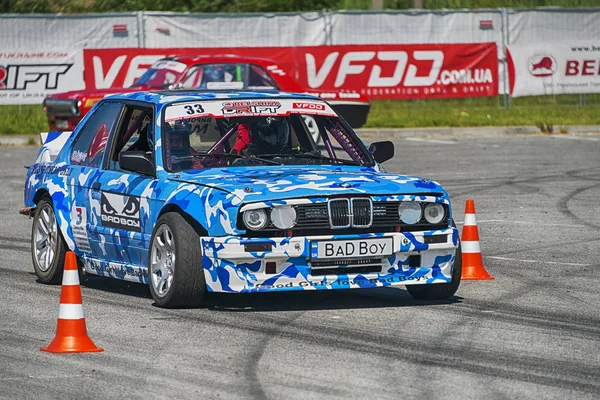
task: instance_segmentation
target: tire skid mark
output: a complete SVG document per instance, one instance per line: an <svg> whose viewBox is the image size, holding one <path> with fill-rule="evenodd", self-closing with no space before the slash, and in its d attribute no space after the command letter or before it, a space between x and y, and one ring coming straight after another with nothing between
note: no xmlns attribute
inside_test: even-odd
<svg viewBox="0 0 600 400"><path fill-rule="evenodd" d="M261 399L268 398L268 397L262 385L259 374L260 362L274 336L278 334L280 330L290 325L297 319L301 317L303 313L299 312L288 321L281 321L281 327L267 331L267 332L258 338L258 344L248 359L244 368L244 374L250 387L249 394L254 398Z"/></svg>
<svg viewBox="0 0 600 400"><path fill-rule="evenodd" d="M580 218L571 211L568 206L568 201L575 197L580 193L600 187L600 183L595 185L590 186L576 189L570 192L559 200L557 207L559 212L573 220L575 220L595 230L600 230L600 224L595 224L581 218Z"/></svg>
<svg viewBox="0 0 600 400"><path fill-rule="evenodd" d="M479 348L471 346L458 346L436 340L423 341L418 338L392 337L374 332L330 326L322 322L314 323L307 319L294 323L304 312L294 312L295 316L282 325L280 313L266 315L260 312L241 313L215 312L204 310L163 310L148 306L149 315L163 315L175 316L182 319L245 332L249 331L263 336L274 335L306 342L308 346L318 343L327 347L345 350L351 349L366 354L373 354L396 360L400 359L418 365L455 369L482 375L494 376L562 388L566 387L594 392L600 391L600 374L598 368L586 364L561 361L549 363L541 357L507 354L491 349ZM494 320L499 319L513 321L517 324L527 323L537 325L544 325L545 320L536 313L528 316L526 311L517 315L505 312L500 315L487 313L476 315L482 320ZM572 331L572 327L567 324L562 316L553 314L547 317L547 322L551 329L558 325L562 331ZM585 329L591 329L590 335L598 336L598 321L575 320L570 316L570 320L573 325L588 325ZM492 302L475 302L477 312L482 307L497 309L502 306ZM444 307L443 312L452 311L456 312L467 306L464 302L460 306ZM110 301L116 306L139 309L139 305L126 306L124 302ZM255 353L255 359L265 351L258 348ZM107 298L102 298L100 302L105 303Z"/></svg>
<svg viewBox="0 0 600 400"><path fill-rule="evenodd" d="M363 354L380 356L384 358L401 359L413 364L440 367L445 367L478 374L505 378L562 388L566 387L594 392L600 390L600 368L581 362L552 360L551 365L542 357L526 355L507 354L493 349L479 348L472 345L467 347L433 341L426 342L417 338L381 335L365 330L355 330L322 324L314 324L303 319L302 324L287 323L281 327L279 320L267 317L276 327L278 337L283 337L312 344L317 343L324 346L347 351L349 348ZM240 326L239 320L229 322L215 319L210 322L228 328L254 332L265 335L269 334L273 328L262 326L264 316L252 314L252 321L257 322L258 326L246 325ZM197 316L181 316L186 319L197 320ZM485 318L490 318L489 314L483 313ZM458 359L457 354L462 355ZM598 378L590 380L594 376ZM204 318L199 319L205 322ZM506 369L495 366L502 366Z"/></svg>
<svg viewBox="0 0 600 400"><path fill-rule="evenodd" d="M569 173L573 171L581 171L581 169L569 171L563 171L559 173L534 177L525 179L517 179L522 176L522 174L500 179L504 179L503 181L496 183L492 183L483 187L478 187L465 190L465 191L451 194L454 196L460 197L487 190L499 188L510 185L533 184L538 183L557 182L562 180L571 181L573 180L569 177ZM472 184L473 180L463 179L456 180L444 180L444 187L452 187L454 184L463 182L468 184ZM487 178L486 181L490 182Z"/></svg>
<svg viewBox="0 0 600 400"><path fill-rule="evenodd" d="M556 248L557 245L561 245L566 246L577 244L581 244L582 243L581 239L576 241L564 242L550 244L548 245L531 247L527 247L515 250L507 251L486 253L486 256L503 256L516 254L524 252L530 252L536 250L542 250L547 249ZM586 239L585 243L600 241L600 237L595 237L597 238L592 238ZM594 264L593 262L589 264Z"/></svg>
<svg viewBox="0 0 600 400"><path fill-rule="evenodd" d="M4 236L0 236L0 240L5 241L11 242L26 243L29 245L31 243L31 239L27 238L10 237Z"/></svg>
<svg viewBox="0 0 600 400"><path fill-rule="evenodd" d="M568 290L575 290L573 288L555 284L554 282L546 279L537 279L518 270L513 270L511 273L511 277L519 279L523 284L511 292L504 294L498 298L498 302L507 303L513 301L525 296L531 295L532 292L539 292L546 293L546 289L552 289L554 296L569 300L575 300L581 303L587 304L577 297L572 295ZM588 267L586 265L578 268L573 268L569 273L573 274L573 270L577 270ZM600 325L600 320L593 322L594 326ZM600 328L595 335L600 336Z"/></svg>
<svg viewBox="0 0 600 400"><path fill-rule="evenodd" d="M506 310L507 305L504 297L500 297L497 301L481 301L469 299L468 302L462 303L460 307L451 308L447 311L450 312L473 317L472 312L477 312L477 318L482 318L493 321L513 324L519 326L528 326L534 328L547 330L552 333L561 332L587 340L594 341L600 337L600 320L591 318L586 320L579 316L575 321L572 315L569 316L560 314L543 313L538 310L534 311L510 305L510 311Z"/></svg>

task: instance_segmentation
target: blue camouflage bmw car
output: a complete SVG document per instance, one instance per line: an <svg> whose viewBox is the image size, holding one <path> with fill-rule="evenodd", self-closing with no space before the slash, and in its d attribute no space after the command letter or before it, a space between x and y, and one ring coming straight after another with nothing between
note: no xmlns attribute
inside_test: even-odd
<svg viewBox="0 0 600 400"><path fill-rule="evenodd" d="M228 293L347 289L405 285L409 293L417 299L444 299L456 294L461 274L461 251L458 232L453 223L449 196L437 182L425 178L388 173L379 165L395 156L392 142L374 142L368 148L324 100L308 95L278 92L186 92L156 91L115 95L104 98L88 113L72 134L47 135L35 162L28 168L24 193L25 206L20 213L33 217L31 247L34 269L41 283L60 283L66 250L75 252L85 273L147 284L157 305L164 307L198 306L207 291Z"/></svg>

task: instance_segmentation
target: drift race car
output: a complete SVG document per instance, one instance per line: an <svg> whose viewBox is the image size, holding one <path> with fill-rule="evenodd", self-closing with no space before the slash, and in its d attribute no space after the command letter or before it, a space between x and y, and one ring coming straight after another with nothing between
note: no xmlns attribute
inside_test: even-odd
<svg viewBox="0 0 600 400"><path fill-rule="evenodd" d="M85 273L147 284L156 303L166 308L198 305L207 291L235 293L366 288L405 285L412 296L418 299L443 299L452 296L459 286L461 273L461 249L448 195L439 184L429 179L386 173L379 164L394 157L392 142L376 142L367 147L325 101L313 96L280 92L245 92L211 93L175 91L158 91L114 95L101 100L70 135L52 162L50 155L57 137L49 137L26 174L24 207L20 213L33 217L31 248L35 272L42 283L60 283L66 250L74 250ZM306 115L315 119L324 145L317 147L304 121ZM192 134L191 120L202 119L207 128Z"/></svg>
<svg viewBox="0 0 600 400"><path fill-rule="evenodd" d="M46 97L43 104L47 115L50 131L72 131L94 104L107 95L154 89L176 89L231 90L253 89L262 90L279 90L291 92L308 92L295 80L281 69L276 61L262 58L223 55L219 56L177 56L165 58L156 62L128 88L90 89L54 94ZM370 108L370 102L358 93L332 92L314 94L328 100L333 109L353 127L358 128L365 125ZM307 122L312 129L313 121L309 119Z"/></svg>

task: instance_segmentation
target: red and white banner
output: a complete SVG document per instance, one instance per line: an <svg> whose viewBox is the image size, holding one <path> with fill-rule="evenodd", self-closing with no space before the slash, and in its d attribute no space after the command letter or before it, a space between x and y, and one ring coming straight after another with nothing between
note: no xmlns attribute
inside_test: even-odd
<svg viewBox="0 0 600 400"><path fill-rule="evenodd" d="M82 51L69 52L65 51L0 51L0 104L40 104L48 94L85 88L82 78L83 72L83 60Z"/></svg>
<svg viewBox="0 0 600 400"><path fill-rule="evenodd" d="M296 48L297 79L305 88L328 91L356 91L372 99L413 99L494 96L498 94L498 65L496 43L483 43L481 44L450 44L364 45L329 46Z"/></svg>
<svg viewBox="0 0 600 400"><path fill-rule="evenodd" d="M535 95L590 93L600 93L600 42L595 44L585 43L557 42L548 42L534 45L514 45L509 47L509 78L512 97Z"/></svg>
<svg viewBox="0 0 600 400"><path fill-rule="evenodd" d="M357 45L307 47L209 48L127 49L84 49L84 77L87 88L128 87L156 60L169 55L199 55L236 54L242 56L252 56L272 59L307 90L329 92L358 92L372 99L413 99L494 96L498 94L498 67L497 48L495 43L473 44Z"/></svg>

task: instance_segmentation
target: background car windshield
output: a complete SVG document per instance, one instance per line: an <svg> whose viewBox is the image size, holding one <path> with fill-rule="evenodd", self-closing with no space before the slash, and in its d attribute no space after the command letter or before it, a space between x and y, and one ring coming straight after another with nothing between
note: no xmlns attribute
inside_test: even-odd
<svg viewBox="0 0 600 400"><path fill-rule="evenodd" d="M266 70L257 65L242 63L217 63L213 64L207 64L195 65L188 70L185 77L181 83L181 87L190 89L193 88L214 90L225 89L241 89L248 88L277 89L277 86Z"/></svg>
<svg viewBox="0 0 600 400"><path fill-rule="evenodd" d="M174 83L185 69L186 65L182 63L170 60L161 60L152 65L145 73L134 82L134 85L146 85L158 88L167 88Z"/></svg>
<svg viewBox="0 0 600 400"><path fill-rule="evenodd" d="M173 172L185 170L247 166L292 165L372 165L373 163L364 146L343 122L336 117L304 114L291 114L287 116L246 116L226 118L215 118L211 116L202 116L194 118L179 118L163 123L165 166L167 170Z"/></svg>

